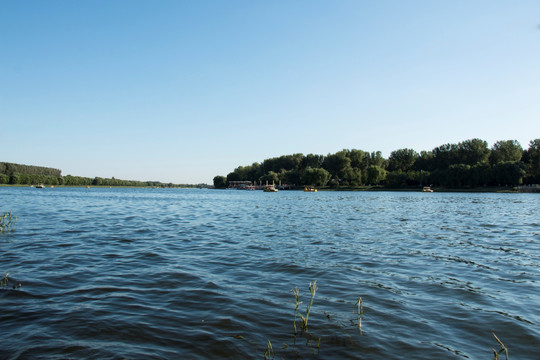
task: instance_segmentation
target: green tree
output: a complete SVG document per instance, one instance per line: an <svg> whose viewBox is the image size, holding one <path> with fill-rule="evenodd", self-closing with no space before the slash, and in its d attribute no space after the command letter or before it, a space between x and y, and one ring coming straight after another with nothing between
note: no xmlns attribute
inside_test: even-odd
<svg viewBox="0 0 540 360"><path fill-rule="evenodd" d="M326 170L322 168L315 168L307 167L302 174L301 182L304 185L325 186L327 184L331 177L330 173Z"/></svg>
<svg viewBox="0 0 540 360"><path fill-rule="evenodd" d="M523 155L523 149L517 140L508 140L504 141L497 141L492 147L489 159L491 165L495 165L502 162L515 162L520 161Z"/></svg>
<svg viewBox="0 0 540 360"><path fill-rule="evenodd" d="M238 173L233 171L227 175L227 183L230 183L232 181L241 181L243 180Z"/></svg>
<svg viewBox="0 0 540 360"><path fill-rule="evenodd" d="M318 168L322 167L324 160L324 156L321 155L309 154L302 158L302 159L299 166L300 170L302 170L308 168L308 167L313 168Z"/></svg>
<svg viewBox="0 0 540 360"><path fill-rule="evenodd" d="M353 149L349 150L343 150L346 152L346 156L351 160L351 167L354 169L359 169L361 170L367 168L367 163L365 166L364 162L365 152L361 150Z"/></svg>
<svg viewBox="0 0 540 360"><path fill-rule="evenodd" d="M15 173L10 176L10 184L15 185L21 183L19 182L20 178L20 174L16 173Z"/></svg>
<svg viewBox="0 0 540 360"><path fill-rule="evenodd" d="M370 184L378 184L385 180L386 179L387 171L381 167L376 165L372 165L368 167L367 172L367 182Z"/></svg>
<svg viewBox="0 0 540 360"><path fill-rule="evenodd" d="M227 178L223 176L218 176L220 175L213 177L213 183L215 188L219 189L226 188L227 186Z"/></svg>
<svg viewBox="0 0 540 360"><path fill-rule="evenodd" d="M501 162L497 164L493 167L493 172L495 180L498 185L508 185L512 186L521 185L523 182L523 177L526 175L525 166L522 162L509 162Z"/></svg>
<svg viewBox="0 0 540 360"><path fill-rule="evenodd" d="M362 170L350 167L343 172L342 177L342 183L343 185L354 186L359 186L362 182Z"/></svg>
<svg viewBox="0 0 540 360"><path fill-rule="evenodd" d="M381 168L384 168L386 163L386 161L382 155L381 151L375 151L377 152L372 152L370 155L369 165L372 165L377 166Z"/></svg>
<svg viewBox="0 0 540 360"><path fill-rule="evenodd" d="M406 173L404 173L400 170L396 170L396 171L389 172L386 177L386 183L388 186L395 187L407 186L408 177Z"/></svg>
<svg viewBox="0 0 540 360"><path fill-rule="evenodd" d="M249 171L249 166L243 167L245 166L240 166L233 170L234 176L235 178L242 181L247 180Z"/></svg>
<svg viewBox="0 0 540 360"><path fill-rule="evenodd" d="M292 155L284 155L277 158L272 158L264 160L262 165L263 171L266 174L272 171L276 173L280 173L282 169L287 170L298 169L301 163L303 158L303 154L294 154Z"/></svg>
<svg viewBox="0 0 540 360"><path fill-rule="evenodd" d="M249 168L247 174L247 180L254 182L258 181L259 178L264 174L262 166L259 163L255 162Z"/></svg>
<svg viewBox="0 0 540 360"><path fill-rule="evenodd" d="M416 162L419 157L418 153L412 149L401 149L393 151L390 155L388 161L388 171L395 171L400 170L406 172L412 169Z"/></svg>
<svg viewBox="0 0 540 360"><path fill-rule="evenodd" d="M339 181L343 179L347 175L345 175L348 171L352 170L350 158L347 157L347 153L345 149L345 151L341 151L334 154L330 154L326 157L324 161L323 168L329 172L333 178Z"/></svg>
<svg viewBox="0 0 540 360"><path fill-rule="evenodd" d="M421 151L414 165L414 169L418 171L432 171L435 169L434 160L434 156L432 151Z"/></svg>
<svg viewBox="0 0 540 360"><path fill-rule="evenodd" d="M467 186L471 186L471 176L470 172L471 166L464 164L454 164L449 166L449 167L445 172L446 176L443 180L443 185L448 187L459 188Z"/></svg>
<svg viewBox="0 0 540 360"><path fill-rule="evenodd" d="M434 169L447 169L450 165L458 163L459 156L458 151L458 146L454 144L445 144L440 146L433 149L432 154L433 154L432 161Z"/></svg>
<svg viewBox="0 0 540 360"><path fill-rule="evenodd" d="M25 185L30 185L33 183L37 183L35 184L42 183L39 178L38 180L37 178L39 177L36 175L20 174L16 174L18 175L18 184Z"/></svg>
<svg viewBox="0 0 540 360"><path fill-rule="evenodd" d="M274 183L275 184L279 183L279 175L273 171L271 171L261 177L260 180L263 184L267 183L270 184Z"/></svg>
<svg viewBox="0 0 540 360"><path fill-rule="evenodd" d="M540 183L540 139L530 140L529 147L523 156L523 160L527 166L527 173L526 177L528 183Z"/></svg>
<svg viewBox="0 0 540 360"><path fill-rule="evenodd" d="M298 169L284 170L283 168L280 173L278 175L279 180L283 183L281 184L287 184L292 185L301 183L300 182L300 173Z"/></svg>
<svg viewBox="0 0 540 360"><path fill-rule="evenodd" d="M488 143L486 141L474 138L476 139L467 140L459 143L458 146L458 150L459 158L458 163L472 166L480 163L487 162L490 154L490 151L488 147Z"/></svg>
<svg viewBox="0 0 540 360"><path fill-rule="evenodd" d="M492 169L490 165L486 163L479 163L471 167L470 172L471 182L471 186L475 187L480 186L486 186L492 183Z"/></svg>

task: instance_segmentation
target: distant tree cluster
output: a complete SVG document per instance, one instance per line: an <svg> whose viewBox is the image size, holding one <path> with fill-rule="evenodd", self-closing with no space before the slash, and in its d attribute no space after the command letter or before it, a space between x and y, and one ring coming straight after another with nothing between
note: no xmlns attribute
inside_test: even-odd
<svg viewBox="0 0 540 360"><path fill-rule="evenodd" d="M98 177L92 178L68 175L63 177L60 170L51 168L2 162L0 162L0 184L25 185L34 185L38 184L51 185L82 186L118 186L141 187L201 187L201 185L181 185L169 183L165 184L158 181L146 181L124 180L112 178L104 178Z"/></svg>
<svg viewBox="0 0 540 360"><path fill-rule="evenodd" d="M104 178L98 177L92 178L76 176L68 175L63 178L63 185L70 186L111 186L138 187L176 187L180 185L168 184L164 184L160 182L156 181L145 181L127 180L117 179L113 177L111 178Z"/></svg>
<svg viewBox="0 0 540 360"><path fill-rule="evenodd" d="M26 165L4 162L0 162L0 184L43 184L58 185L62 183L61 170L52 168Z"/></svg>
<svg viewBox="0 0 540 360"><path fill-rule="evenodd" d="M213 183L216 188L226 188L230 181L251 181L255 183L279 182L301 186L309 185L338 187L342 186L355 187L366 185L380 185L388 187L398 187L432 185L453 188L461 188L485 186L511 186L540 183L540 138L530 141L528 150L524 150L517 140L497 141L490 149L487 142L479 139L472 139L455 144L441 145L430 151L417 152L411 149L401 149L393 151L387 159L383 158L380 152L366 152L361 150L347 149L329 155L300 154L286 155L245 166L240 166L226 176L216 176Z"/></svg>

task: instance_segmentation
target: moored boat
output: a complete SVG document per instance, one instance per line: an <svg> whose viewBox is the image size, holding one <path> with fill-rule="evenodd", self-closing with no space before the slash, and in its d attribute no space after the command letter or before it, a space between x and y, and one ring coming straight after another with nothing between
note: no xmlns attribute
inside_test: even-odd
<svg viewBox="0 0 540 360"><path fill-rule="evenodd" d="M304 192L317 192L317 189L313 186L308 186L304 188Z"/></svg>
<svg viewBox="0 0 540 360"><path fill-rule="evenodd" d="M263 189L264 192L278 192L278 190L275 186L275 184L276 183L272 182L272 185L269 185L267 180L265 187Z"/></svg>
<svg viewBox="0 0 540 360"><path fill-rule="evenodd" d="M264 189L262 190L265 192L278 192L278 188L277 190L274 185L266 185Z"/></svg>

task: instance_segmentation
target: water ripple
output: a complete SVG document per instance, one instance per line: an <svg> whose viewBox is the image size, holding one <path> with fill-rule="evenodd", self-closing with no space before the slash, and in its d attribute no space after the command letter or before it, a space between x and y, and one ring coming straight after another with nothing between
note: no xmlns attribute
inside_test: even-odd
<svg viewBox="0 0 540 360"><path fill-rule="evenodd" d="M493 194L351 193L256 192L155 189L49 189L40 192L27 188L0 188L0 201L18 216L17 231L0 239L1 271L9 274L10 284L22 283L22 288L0 290L3 355L8 359L52 358L155 359L185 358L196 359L249 359L263 357L269 339L278 358L345 358L402 359L404 354L413 359L455 358L490 358L490 348L497 346L491 334L492 330L508 345L514 358L535 360L540 339L538 307L540 263L538 210L540 201L535 194ZM299 309L303 314L309 299L308 284L316 279L319 287L309 320L309 331L293 333L295 301L291 289L299 287L303 303ZM358 296L363 298L364 310L361 329L354 308Z"/></svg>

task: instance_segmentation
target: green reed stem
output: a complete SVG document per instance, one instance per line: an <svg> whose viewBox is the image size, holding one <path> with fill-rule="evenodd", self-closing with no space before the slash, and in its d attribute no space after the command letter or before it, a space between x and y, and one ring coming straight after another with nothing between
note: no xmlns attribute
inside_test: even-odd
<svg viewBox="0 0 540 360"><path fill-rule="evenodd" d="M265 360L269 359L274 358L274 351L271 343L269 339L268 340L267 348L264 354L264 358Z"/></svg>
<svg viewBox="0 0 540 360"><path fill-rule="evenodd" d="M306 308L306 314L305 318L301 315L303 322L303 330L307 330L308 322L309 317L311 309L318 287L316 283L316 281L312 282L310 282L309 289L311 296L310 302L308 304Z"/></svg>
<svg viewBox="0 0 540 360"><path fill-rule="evenodd" d="M0 233L8 232L13 231L15 230L15 226L17 219L17 217L13 215L11 211L5 213L0 216Z"/></svg>
<svg viewBox="0 0 540 360"><path fill-rule="evenodd" d="M8 277L9 273L6 273L2 279L1 281L0 279L0 288L6 288L8 287L9 279Z"/></svg>
<svg viewBox="0 0 540 360"><path fill-rule="evenodd" d="M358 322L358 327L361 331L362 324L363 306L362 299L360 296L353 307L353 314L355 306L357 308Z"/></svg>
<svg viewBox="0 0 540 360"><path fill-rule="evenodd" d="M496 334L492 332L492 334L498 343L500 347L500 350L498 351L492 348L494 355L494 360L500 360L499 355L504 352L506 360L510 359L509 358L509 354L508 350L504 344L502 342L496 335Z"/></svg>
<svg viewBox="0 0 540 360"><path fill-rule="evenodd" d="M295 336L297 334L297 330L296 323L298 315L299 314L298 311L299 306L302 304L299 297L300 291L298 287L296 287L290 291L295 295L295 304L294 319L293 323L294 333Z"/></svg>

